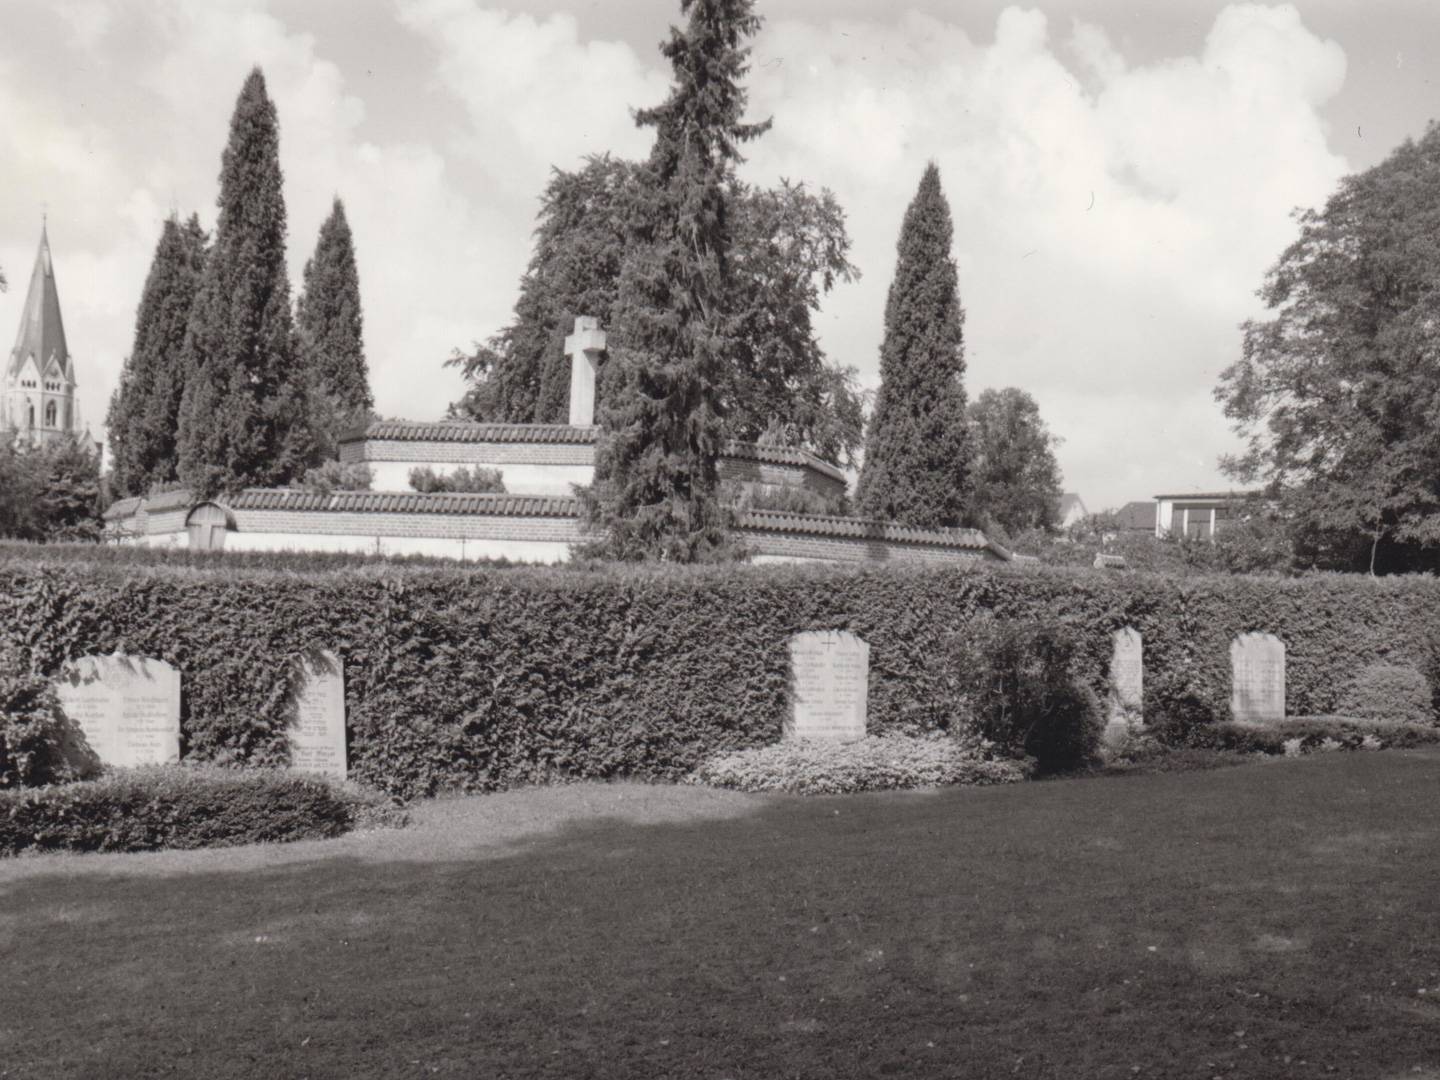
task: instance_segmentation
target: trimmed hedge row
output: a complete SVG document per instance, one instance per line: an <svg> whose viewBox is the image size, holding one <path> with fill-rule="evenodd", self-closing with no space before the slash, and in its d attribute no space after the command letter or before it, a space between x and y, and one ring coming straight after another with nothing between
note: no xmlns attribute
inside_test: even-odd
<svg viewBox="0 0 1440 1080"><path fill-rule="evenodd" d="M183 672L185 754L199 760L269 765L284 763L296 657L310 649L331 648L344 660L352 771L359 781L406 796L446 789L481 790L552 778L627 775L678 780L710 754L776 742L786 705L789 636L813 629L849 629L871 643L870 730L906 734L966 730L972 718L966 657L980 620L1036 620L1070 626L1082 644L1076 663L1097 692L1105 687L1113 630L1132 624L1144 635L1147 681L1177 671L1224 716L1228 710L1230 640L1243 631L1271 631L1287 642L1290 712L1331 714L1350 674L1369 663L1413 664L1434 679L1440 648L1440 583L1428 578L1186 578L1032 567L848 568L831 566L584 569L346 566L304 573L228 563L205 567L111 565L108 554L49 563L44 549L0 550L0 643L34 670L49 672L75 656L119 650L168 660Z"/></svg>
<svg viewBox="0 0 1440 1080"><path fill-rule="evenodd" d="M0 856L30 851L132 851L195 848L334 837L362 822L393 820L395 815L380 798L314 777L277 770L242 770L201 767L155 766L115 770L96 780L0 792Z"/></svg>

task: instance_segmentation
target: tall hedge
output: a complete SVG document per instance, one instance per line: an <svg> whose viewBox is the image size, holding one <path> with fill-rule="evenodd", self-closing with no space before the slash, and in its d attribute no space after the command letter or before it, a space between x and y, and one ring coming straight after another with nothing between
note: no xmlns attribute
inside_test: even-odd
<svg viewBox="0 0 1440 1080"><path fill-rule="evenodd" d="M1143 633L1147 680L1185 665L1223 714L1229 695L1229 642L1242 631L1271 631L1288 644L1289 703L1292 714L1332 713L1352 671L1379 660L1414 663L1433 678L1440 649L1440 583L1426 578L1374 580L1336 575L1293 580L1231 577L1169 579L1152 575L1049 569L762 567L570 569L348 566L305 573L218 563L215 569L108 562L102 548L94 561L15 548L0 551L0 646L44 673L81 654L123 651L165 659L182 670L184 750L195 759L272 764L285 761L287 710L297 656L312 648L332 648L344 661L352 769L357 779L397 793L489 788L555 776L678 776L711 751L764 745L778 739L786 705L787 639L797 631L849 629L871 643L871 730L930 731L963 721L957 707L966 672L960 666L974 619L1027 617L1066 623L1081 633L1083 667L1098 690L1104 687L1112 630L1131 624Z"/></svg>

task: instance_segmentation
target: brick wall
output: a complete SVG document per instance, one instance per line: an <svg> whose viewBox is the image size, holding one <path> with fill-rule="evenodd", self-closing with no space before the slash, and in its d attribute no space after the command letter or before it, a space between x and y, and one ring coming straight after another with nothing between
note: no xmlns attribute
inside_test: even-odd
<svg viewBox="0 0 1440 1080"><path fill-rule="evenodd" d="M466 465L501 466L509 464L564 465L594 466L594 446L589 444L413 441L367 439L341 444L339 459L343 462L403 462L412 465Z"/></svg>
<svg viewBox="0 0 1440 1080"><path fill-rule="evenodd" d="M982 562L989 558L983 551L891 542L861 538L833 537L746 529L740 534L753 553L752 561L756 563L791 561L836 561L882 563L899 561L909 563L925 562L930 563Z"/></svg>
<svg viewBox="0 0 1440 1080"><path fill-rule="evenodd" d="M720 480L749 485L766 485L775 487L806 488L828 499L837 498L847 490L845 482L801 466L763 462L742 458L725 457L718 460L717 471Z"/></svg>
<svg viewBox="0 0 1440 1080"><path fill-rule="evenodd" d="M241 510L235 511L236 530L231 536L240 536L248 532L294 536L337 535L380 537L429 537L441 539L542 541L569 544L579 538L578 520L572 518L466 515L267 510Z"/></svg>

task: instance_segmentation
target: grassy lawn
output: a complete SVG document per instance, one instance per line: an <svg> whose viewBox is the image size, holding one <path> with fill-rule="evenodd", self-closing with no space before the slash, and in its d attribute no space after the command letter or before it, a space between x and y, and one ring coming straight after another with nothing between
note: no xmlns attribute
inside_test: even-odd
<svg viewBox="0 0 1440 1080"><path fill-rule="evenodd" d="M588 785L427 804L413 829L282 847L132 856L51 856L0 862L0 1077L731 1077L1321 1077L1440 1078L1440 752L1323 755L1198 773L1070 780L987 789L809 799L629 785Z"/></svg>

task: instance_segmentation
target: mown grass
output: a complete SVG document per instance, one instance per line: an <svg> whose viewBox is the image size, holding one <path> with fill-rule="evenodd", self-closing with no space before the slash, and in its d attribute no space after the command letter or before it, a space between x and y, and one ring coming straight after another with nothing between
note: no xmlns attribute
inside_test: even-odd
<svg viewBox="0 0 1440 1080"><path fill-rule="evenodd" d="M41 857L0 863L0 1075L15 1077L731 1077L1440 1077L1440 752L1424 751L1316 756L1196 773L1110 777L980 789L810 799L634 785L578 786L426 805L413 829L280 847L132 856Z"/></svg>

